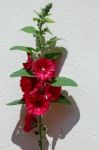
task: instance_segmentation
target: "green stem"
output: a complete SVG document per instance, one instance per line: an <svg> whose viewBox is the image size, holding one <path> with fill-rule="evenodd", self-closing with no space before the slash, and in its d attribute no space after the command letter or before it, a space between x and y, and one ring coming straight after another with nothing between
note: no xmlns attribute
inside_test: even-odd
<svg viewBox="0 0 99 150"><path fill-rule="evenodd" d="M39 117L39 144L40 150L43 150L43 141L41 140L43 140L42 127L42 119L40 115Z"/></svg>
<svg viewBox="0 0 99 150"><path fill-rule="evenodd" d="M42 125L43 127L42 122L42 117L40 115L39 117L38 123L39 127L38 125L39 131L39 146L40 150L43 150L43 134ZM39 26L39 30L40 34L39 39L39 47L41 50L42 46L41 40L42 32L42 23L40 23Z"/></svg>
<svg viewBox="0 0 99 150"><path fill-rule="evenodd" d="M38 27L39 29L40 34L39 39L39 47L41 51L42 45L41 39L42 35L42 22L40 22Z"/></svg>

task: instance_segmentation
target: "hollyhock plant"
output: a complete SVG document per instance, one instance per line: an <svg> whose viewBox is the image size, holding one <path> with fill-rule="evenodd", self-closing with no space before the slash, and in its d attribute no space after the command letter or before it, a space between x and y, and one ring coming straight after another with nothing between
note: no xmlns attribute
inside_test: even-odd
<svg viewBox="0 0 99 150"><path fill-rule="evenodd" d="M23 68L18 70L11 74L11 77L21 77L20 82L20 86L22 91L22 95L23 95L21 99L8 103L8 105L16 105L23 104L26 111L26 115L24 119L23 131L27 132L31 131L33 129L38 132L34 132L35 136L37 136L38 140L39 148L40 150L44 150L44 145L43 141L46 136L44 138L44 135L46 135L45 125L44 125L42 120L52 107L52 102L54 105L57 103L61 105L62 104L66 106L71 104L70 100L66 97L63 95L62 86L77 86L77 83L71 79L66 77L58 77L56 74L57 67L55 62L59 60L58 58L62 55L62 51L58 52L56 50L56 42L61 38L53 37L52 38L52 33L48 27L47 28L46 23L55 23L53 22L55 21L50 18L49 19L50 13L50 11L52 7L52 3L46 5L40 12L36 12L37 17L32 19L35 23L36 21L37 27L31 26L27 26L21 29L21 31L28 33L33 35L33 36L36 40L36 44L34 47L24 46L15 46L10 49L13 50L19 50L25 52L27 56L27 60L25 63L21 63ZM48 41L45 37L46 34L51 34L51 37Z"/></svg>
<svg viewBox="0 0 99 150"><path fill-rule="evenodd" d="M54 61L50 60L46 58L41 58L39 59L33 63L32 69L35 73L36 76L43 81L49 80L54 77L55 73L55 65Z"/></svg>

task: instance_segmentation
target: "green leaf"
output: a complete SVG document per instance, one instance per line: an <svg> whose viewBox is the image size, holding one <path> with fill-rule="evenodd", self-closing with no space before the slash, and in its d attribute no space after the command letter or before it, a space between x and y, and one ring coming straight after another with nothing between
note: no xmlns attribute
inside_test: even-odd
<svg viewBox="0 0 99 150"><path fill-rule="evenodd" d="M21 29L21 31L23 31L27 33L31 33L31 34L35 33L36 30L35 27L29 26L27 26Z"/></svg>
<svg viewBox="0 0 99 150"><path fill-rule="evenodd" d="M33 72L27 71L23 68L11 74L10 77L17 77L24 76L29 77L33 77L32 73Z"/></svg>
<svg viewBox="0 0 99 150"><path fill-rule="evenodd" d="M43 56L49 59L55 59L59 57L62 53L48 53Z"/></svg>
<svg viewBox="0 0 99 150"><path fill-rule="evenodd" d="M53 86L77 86L77 83L71 79L64 77L57 77L57 79L56 77L52 83Z"/></svg>
<svg viewBox="0 0 99 150"><path fill-rule="evenodd" d="M60 38L55 37L51 38L48 42L47 40L47 44L49 45L49 48L52 48L56 46L56 43L59 39L60 41Z"/></svg>
<svg viewBox="0 0 99 150"><path fill-rule="evenodd" d="M56 22L52 19L48 17L45 17L46 22L49 23L54 23Z"/></svg>
<svg viewBox="0 0 99 150"><path fill-rule="evenodd" d="M70 100L66 97L62 95L61 95L58 100L59 101L55 101L58 103L67 105L71 105L71 104Z"/></svg>
<svg viewBox="0 0 99 150"><path fill-rule="evenodd" d="M25 104L24 100L22 99L18 100L16 100L7 104L7 105L11 106L12 105Z"/></svg>
<svg viewBox="0 0 99 150"><path fill-rule="evenodd" d="M11 50L17 50L24 51L30 53L31 51L35 51L36 50L31 47L18 46L14 46L9 49Z"/></svg>
<svg viewBox="0 0 99 150"><path fill-rule="evenodd" d="M52 33L48 27L46 25L45 32L46 32L52 35Z"/></svg>
<svg viewBox="0 0 99 150"><path fill-rule="evenodd" d="M40 17L41 17L41 13L38 13L38 12L34 10L35 14L39 16Z"/></svg>
<svg viewBox="0 0 99 150"><path fill-rule="evenodd" d="M33 18L33 21L39 21L41 19L37 18Z"/></svg>

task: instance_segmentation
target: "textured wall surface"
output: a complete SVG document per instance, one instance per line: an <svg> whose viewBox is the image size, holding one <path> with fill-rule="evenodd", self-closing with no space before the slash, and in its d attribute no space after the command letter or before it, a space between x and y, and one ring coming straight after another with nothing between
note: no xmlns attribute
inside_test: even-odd
<svg viewBox="0 0 99 150"><path fill-rule="evenodd" d="M13 52L9 51L9 48L14 45L26 45L33 46L35 41L32 38L32 36L18 31L19 29L27 25L32 25L33 10L37 10L49 2L53 2L54 4L52 11L53 15L53 19L56 19L56 24L50 25L50 27L54 34L66 40L59 41L58 45L65 47L68 51L68 56L65 61L61 72L61 76L66 76L71 78L78 82L79 86L76 88L69 87L64 89L67 89L70 95L73 95L73 104L71 108L67 107L59 106L61 107L55 106L55 110L49 114L46 120L49 128L48 137L49 143L49 150L51 150L51 144L57 150L95 150L99 150L99 0L50 0L52 1L44 0L0 0L0 150L37 150L37 144L32 134L20 133L22 131L16 129L22 123L19 121L20 117L20 112L21 106L7 107L9 106L4 105L12 100L20 98L22 94L19 87L19 78L12 79L9 77L10 73L20 68L22 62L26 61L26 56L23 52L15 51ZM48 148L44 149L48 150Z"/></svg>

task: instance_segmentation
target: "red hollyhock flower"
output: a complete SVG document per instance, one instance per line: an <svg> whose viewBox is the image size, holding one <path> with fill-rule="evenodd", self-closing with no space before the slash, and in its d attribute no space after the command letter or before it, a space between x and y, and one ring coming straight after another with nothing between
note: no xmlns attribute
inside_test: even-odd
<svg viewBox="0 0 99 150"><path fill-rule="evenodd" d="M61 87L56 87L49 85L47 85L45 89L45 95L44 96L49 100L53 102L58 100L58 99L61 94Z"/></svg>
<svg viewBox="0 0 99 150"><path fill-rule="evenodd" d="M45 83L41 81L39 81L35 86L35 88L28 93L32 96L34 96L43 95L43 97L46 93L46 83Z"/></svg>
<svg viewBox="0 0 99 150"><path fill-rule="evenodd" d="M24 68L27 70L31 70L32 69L33 59L32 59L30 54L28 52L27 56L28 54L28 58L26 63L23 63Z"/></svg>
<svg viewBox="0 0 99 150"><path fill-rule="evenodd" d="M44 95L45 98L50 101L57 101L59 97L61 94L61 87L54 87L49 84L44 83L46 84L44 85L39 85L41 84L37 85L39 95L42 94L40 95Z"/></svg>
<svg viewBox="0 0 99 150"><path fill-rule="evenodd" d="M25 132L28 132L33 129L31 128L35 128L37 125L37 120L36 119L33 115L27 114L26 113L25 120L25 124L23 128Z"/></svg>
<svg viewBox="0 0 99 150"><path fill-rule="evenodd" d="M37 95L44 94L43 89L42 91L43 87L43 83L39 81L36 85L35 83L35 87L28 93L32 96L36 96Z"/></svg>
<svg viewBox="0 0 99 150"><path fill-rule="evenodd" d="M51 101L57 101L59 97L61 94L61 87L54 87L47 83L40 82L36 84L34 89L29 92L29 93L31 96L42 95L48 100Z"/></svg>
<svg viewBox="0 0 99 150"><path fill-rule="evenodd" d="M45 58L41 58L39 59L33 63L32 71L34 71L37 77L43 81L50 80L53 76L54 78L55 72L55 67L56 69L55 64L52 60Z"/></svg>
<svg viewBox="0 0 99 150"><path fill-rule="evenodd" d="M42 95L30 96L32 95L26 94L25 96L26 104L26 108L29 114L34 115L38 115L36 116L43 115L46 113L47 113L47 112L49 109L50 104L48 100Z"/></svg>
<svg viewBox="0 0 99 150"><path fill-rule="evenodd" d="M61 94L61 87L58 87L50 86L49 91L51 92L48 92L52 94L50 96L51 101L57 101L59 97Z"/></svg>
<svg viewBox="0 0 99 150"><path fill-rule="evenodd" d="M34 88L38 81L37 78L32 77L34 78L30 77L21 77L20 84L21 88L23 92L28 92L34 89Z"/></svg>

